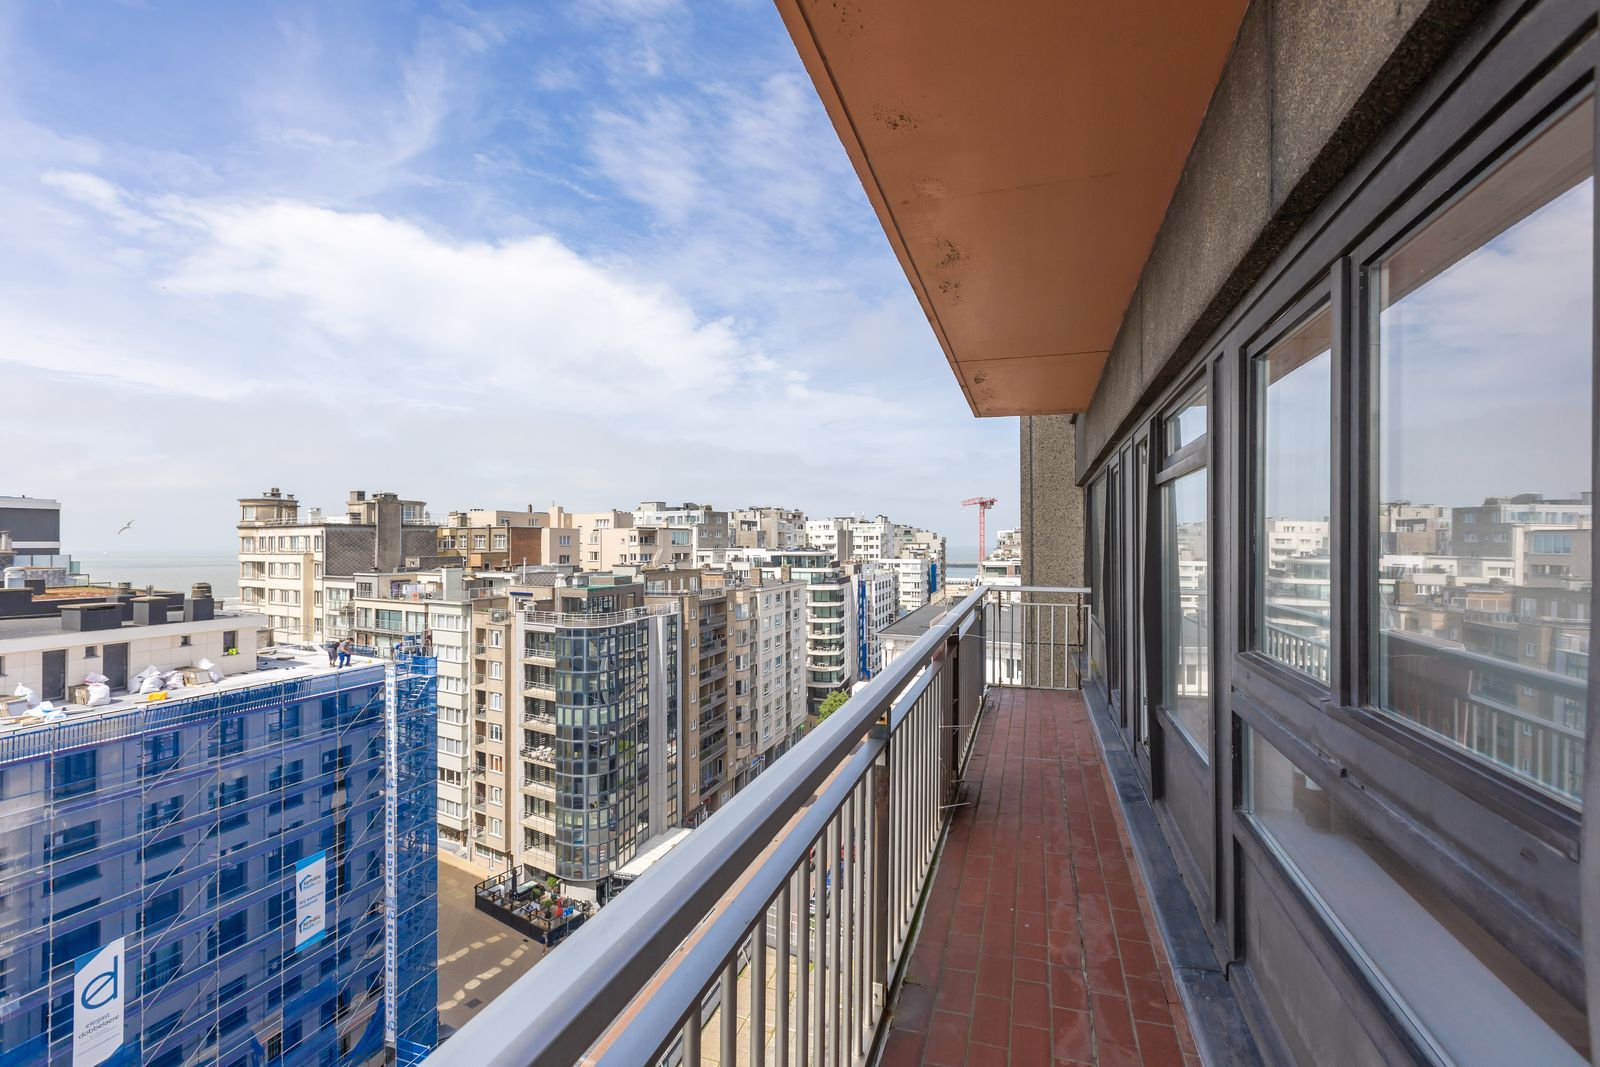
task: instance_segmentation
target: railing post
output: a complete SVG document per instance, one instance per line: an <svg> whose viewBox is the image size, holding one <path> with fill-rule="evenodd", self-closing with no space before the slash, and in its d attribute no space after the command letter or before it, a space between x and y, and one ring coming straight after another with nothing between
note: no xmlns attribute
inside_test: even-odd
<svg viewBox="0 0 1600 1067"><path fill-rule="evenodd" d="M871 914L872 948L870 963L874 1006L879 1011L886 1009L889 980L889 961L891 953L890 904L891 833L890 804L891 793L889 747L894 742L887 725L887 714L874 729L874 734L883 738L885 743L873 769L872 805L871 810L873 855L872 859Z"/></svg>
<svg viewBox="0 0 1600 1067"><path fill-rule="evenodd" d="M939 802L941 806L951 801L954 793L960 741L960 634L961 624L959 620L946 640L946 661L943 682L944 705L936 719L948 739L947 745L935 745L935 752L943 750L942 767L939 768L941 784ZM942 812L935 810L934 815L936 820L942 817Z"/></svg>

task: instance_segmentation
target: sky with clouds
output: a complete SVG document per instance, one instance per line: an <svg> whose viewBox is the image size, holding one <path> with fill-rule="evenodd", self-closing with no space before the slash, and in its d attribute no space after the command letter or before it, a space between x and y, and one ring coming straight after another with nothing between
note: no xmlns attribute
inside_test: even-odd
<svg viewBox="0 0 1600 1067"><path fill-rule="evenodd" d="M990 528L1017 522L1016 420L972 418L772 5L766 0L620 0L535 4L164 4L14 4L0 19L0 385L7 435L1 492L60 498L68 549L232 551L236 498L276 484L311 504L337 507L349 488L390 489L427 500L436 513L463 507L630 507L642 498L798 506L813 514L881 511L946 532L954 547L976 543L967 495L999 496Z"/></svg>

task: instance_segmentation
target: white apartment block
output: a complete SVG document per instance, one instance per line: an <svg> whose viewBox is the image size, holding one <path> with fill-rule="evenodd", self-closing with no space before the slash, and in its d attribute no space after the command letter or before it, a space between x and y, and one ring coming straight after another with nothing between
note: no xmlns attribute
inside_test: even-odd
<svg viewBox="0 0 1600 1067"><path fill-rule="evenodd" d="M899 615L907 614L922 607L930 601L942 586L943 576L943 562L914 557L899 557L874 561L893 570L897 580Z"/></svg>
<svg viewBox="0 0 1600 1067"><path fill-rule="evenodd" d="M859 561L894 558L900 555L899 542L900 527L885 516L880 515L870 520L853 520L851 526L851 543L850 558Z"/></svg>
<svg viewBox="0 0 1600 1067"><path fill-rule="evenodd" d="M351 491L343 515L325 516L315 508L302 518L296 497L274 488L259 497L241 498L239 527L240 606L267 616L273 641L283 643L319 643L326 640L323 603L326 578L347 577L364 570L391 571L432 561L437 549L437 536L423 502L398 498L394 493Z"/></svg>
<svg viewBox="0 0 1600 1067"><path fill-rule="evenodd" d="M643 501L632 513L634 526L664 527L671 529L687 529L692 531L690 559L693 560L693 548L727 548L733 543L728 512L689 502L673 506L661 501Z"/></svg>
<svg viewBox="0 0 1600 1067"><path fill-rule="evenodd" d="M798 580L758 579L748 584L728 585L729 635L734 650L730 663L730 697L733 707L736 784L741 788L797 740L804 728L807 709L805 680L806 650L805 583Z"/></svg>
<svg viewBox="0 0 1600 1067"><path fill-rule="evenodd" d="M835 562L843 562L852 557L852 536L853 520L847 518L809 519L805 524L806 546L828 552Z"/></svg>
<svg viewBox="0 0 1600 1067"><path fill-rule="evenodd" d="M732 544L738 547L772 549L792 549L804 547L807 542L805 515L798 510L763 506L736 510L732 514L733 533Z"/></svg>
<svg viewBox="0 0 1600 1067"><path fill-rule="evenodd" d="M850 586L854 628L853 633L855 672L854 681L865 681L876 675L885 666L881 633L898 619L901 613L897 569L883 561L873 561L859 566L850 578Z"/></svg>

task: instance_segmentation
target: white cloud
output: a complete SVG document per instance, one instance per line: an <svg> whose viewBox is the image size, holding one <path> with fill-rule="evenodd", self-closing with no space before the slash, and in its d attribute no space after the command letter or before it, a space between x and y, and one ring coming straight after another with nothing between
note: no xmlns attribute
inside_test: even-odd
<svg viewBox="0 0 1600 1067"><path fill-rule="evenodd" d="M155 224L147 215L129 206L121 190L110 182L95 175L78 171L51 170L41 175L41 180L45 185L58 189L72 199L96 209L114 222L121 231L132 233L138 233L152 228Z"/></svg>
<svg viewBox="0 0 1600 1067"><path fill-rule="evenodd" d="M736 12L769 23L787 70L760 53L708 54L692 27L730 12L652 2L567 16L594 24L599 39L581 48L540 35L568 28L544 13L531 49L519 21L483 21L464 8L435 18L399 49L327 39L319 21L286 26L237 77L236 98L217 105L239 142L202 148L155 125L112 145L17 114L0 75L0 130L19 134L0 174L0 393L30 400L14 412L15 464L37 476L10 490L62 496L70 529L96 545L92 515L139 516L147 538L206 535L225 546L235 494L279 483L313 502L335 503L349 487L394 488L448 508L551 502L589 509L660 497L790 503L819 512L874 509L947 528L959 544L968 520L955 502L979 488L1002 495L1015 476L1015 424L972 422L826 120L768 7ZM63 410L105 421L102 434L59 434ZM525 95L485 63L510 51Z"/></svg>

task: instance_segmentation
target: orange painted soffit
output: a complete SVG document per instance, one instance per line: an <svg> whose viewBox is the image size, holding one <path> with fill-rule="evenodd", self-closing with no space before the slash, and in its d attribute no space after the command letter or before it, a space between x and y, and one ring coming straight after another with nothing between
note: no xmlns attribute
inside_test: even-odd
<svg viewBox="0 0 1600 1067"><path fill-rule="evenodd" d="M1144 0L1096 4L1058 0L1005 0L984 4L923 0L775 0L789 32L975 416L1071 413L1086 410L1248 4L1244 0Z"/></svg>

